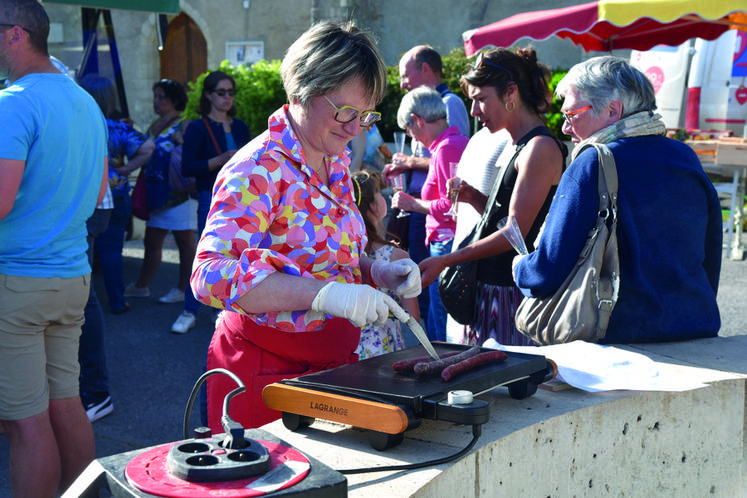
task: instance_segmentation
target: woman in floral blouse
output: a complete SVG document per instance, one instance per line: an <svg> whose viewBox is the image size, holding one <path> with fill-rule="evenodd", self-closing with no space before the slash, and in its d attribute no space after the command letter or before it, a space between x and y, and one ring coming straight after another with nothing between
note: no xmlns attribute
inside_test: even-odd
<svg viewBox="0 0 747 498"><path fill-rule="evenodd" d="M408 298L420 293L419 271L411 260L374 263L362 254L367 241L363 220L354 202L346 144L381 116L374 110L385 94L386 67L371 37L350 23L324 22L311 27L289 49L280 69L289 102L269 118L268 130L237 152L221 171L215 184L210 212L198 249L191 282L196 297L205 304L230 311L222 313L208 352L207 369L226 368L240 377L247 391L231 399L230 416L245 427L258 427L280 417L280 413L266 408L261 399L261 390L270 383L355 361L361 325L385 322L390 312L402 320L408 316L389 296L374 287L392 290ZM213 375L207 381L208 425L221 433L222 399L237 385L227 376Z"/></svg>

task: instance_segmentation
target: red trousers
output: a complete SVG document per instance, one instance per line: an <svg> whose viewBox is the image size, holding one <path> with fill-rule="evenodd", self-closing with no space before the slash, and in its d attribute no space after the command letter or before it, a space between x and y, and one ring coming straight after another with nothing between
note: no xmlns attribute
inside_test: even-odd
<svg viewBox="0 0 747 498"><path fill-rule="evenodd" d="M223 314L210 344L207 360L207 369L224 368L238 376L246 386L246 391L233 397L230 402L229 413L232 419L238 422L246 429L259 427L280 418L281 413L266 407L261 398L263 387L278 381L332 368L356 361L359 357L355 353L360 337L360 328L354 327L348 320L340 318L329 319L322 330L310 332L288 332L257 324L243 314L227 312ZM222 414L224 396L238 387L231 377L221 374L214 374L207 379L208 424L214 434L224 433L220 421Z"/></svg>

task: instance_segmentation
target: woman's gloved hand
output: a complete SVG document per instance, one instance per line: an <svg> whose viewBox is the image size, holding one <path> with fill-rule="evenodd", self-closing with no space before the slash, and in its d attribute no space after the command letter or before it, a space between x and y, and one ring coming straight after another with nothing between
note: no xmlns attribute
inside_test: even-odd
<svg viewBox="0 0 747 498"><path fill-rule="evenodd" d="M420 271L417 265L410 259L402 259L392 262L387 262L379 260L372 264L370 272L372 281L376 286L394 291L398 295L404 298L410 298L418 296L421 292L421 288Z"/></svg>
<svg viewBox="0 0 747 498"><path fill-rule="evenodd" d="M409 315L389 296L367 285L331 282L326 285L318 292L311 305L313 311L326 313L331 315L348 319L354 326L361 327L370 324L383 325L388 318L390 311L399 321L407 321Z"/></svg>

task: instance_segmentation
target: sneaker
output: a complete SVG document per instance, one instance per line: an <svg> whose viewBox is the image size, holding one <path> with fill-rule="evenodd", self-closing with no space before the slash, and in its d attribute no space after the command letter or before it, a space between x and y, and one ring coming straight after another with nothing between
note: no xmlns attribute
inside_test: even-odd
<svg viewBox="0 0 747 498"><path fill-rule="evenodd" d="M113 411L113 405L110 394L104 397L87 403L84 402L84 406L88 419L92 423L111 414Z"/></svg>
<svg viewBox="0 0 747 498"><path fill-rule="evenodd" d="M172 326L171 331L173 333L179 334L183 334L187 332L191 329L195 327L196 321L196 316L191 313L184 311L177 319Z"/></svg>
<svg viewBox="0 0 747 498"><path fill-rule="evenodd" d="M159 298L159 302L168 304L173 303L183 302L185 293L184 291L180 291L176 288L172 288L167 294Z"/></svg>
<svg viewBox="0 0 747 498"><path fill-rule="evenodd" d="M134 283L130 283L126 288L124 293L124 297L150 297L150 292L148 287L144 288L137 287Z"/></svg>

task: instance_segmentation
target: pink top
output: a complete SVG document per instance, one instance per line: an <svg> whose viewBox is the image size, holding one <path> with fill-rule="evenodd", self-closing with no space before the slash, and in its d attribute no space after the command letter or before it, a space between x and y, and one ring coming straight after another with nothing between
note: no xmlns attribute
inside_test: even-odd
<svg viewBox="0 0 747 498"><path fill-rule="evenodd" d="M237 299L275 272L328 281L361 283L359 259L367 242L363 220L354 202L347 154L326 158L331 187L326 186L306 162L299 142L287 119L287 105L270 116L268 130L245 146L223 167L216 180L209 216L198 247L191 280L192 288L200 301L211 306L246 314L256 323L288 331L313 331L323 327L326 316L306 310L248 314L233 304Z"/></svg>
<svg viewBox="0 0 747 498"><path fill-rule="evenodd" d="M421 191L421 199L431 201L429 213L426 217L426 242L437 241L447 241L453 239L456 226L455 219L445 214L451 208L451 202L447 196L447 181L451 176L449 163L459 161L469 140L466 136L461 135L457 127L449 127L430 145L431 160L427 176Z"/></svg>

